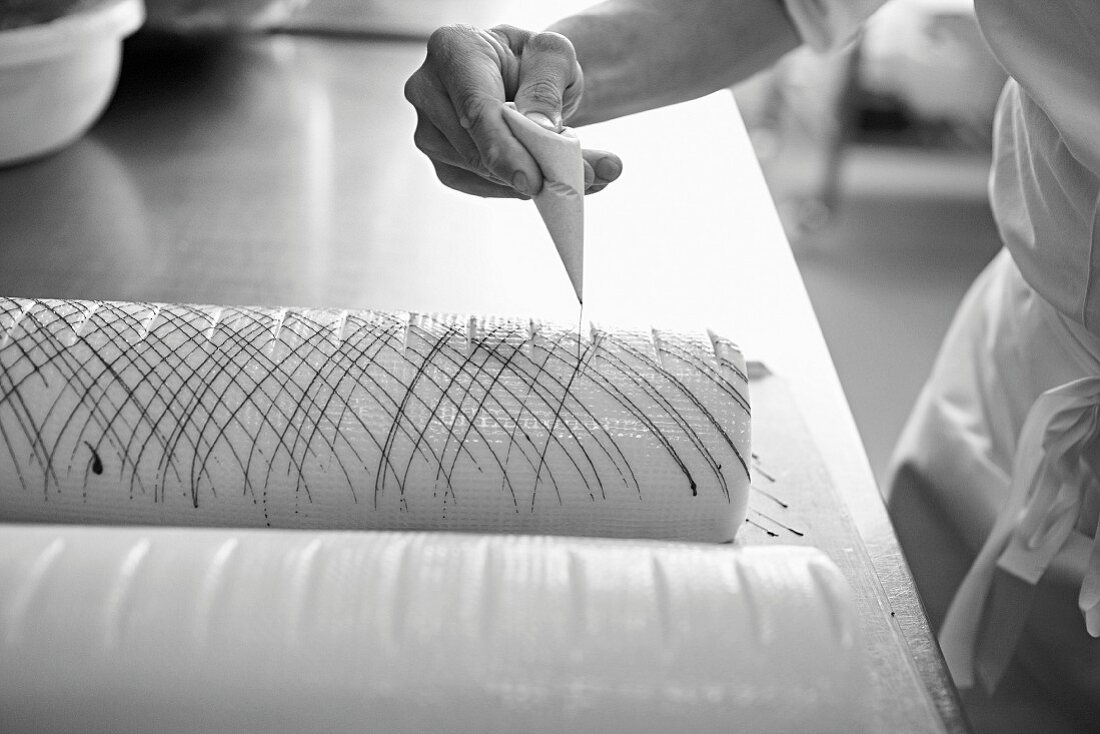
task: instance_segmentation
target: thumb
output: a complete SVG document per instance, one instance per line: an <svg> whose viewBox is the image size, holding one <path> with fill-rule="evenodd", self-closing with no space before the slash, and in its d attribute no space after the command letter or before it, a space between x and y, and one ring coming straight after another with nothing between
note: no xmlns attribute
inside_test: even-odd
<svg viewBox="0 0 1100 734"><path fill-rule="evenodd" d="M551 32L542 32L531 36L524 45L520 58L518 88L514 99L517 109L531 119L546 128L558 131L562 128L564 113L576 105L583 87L583 77L572 43L563 35Z"/></svg>

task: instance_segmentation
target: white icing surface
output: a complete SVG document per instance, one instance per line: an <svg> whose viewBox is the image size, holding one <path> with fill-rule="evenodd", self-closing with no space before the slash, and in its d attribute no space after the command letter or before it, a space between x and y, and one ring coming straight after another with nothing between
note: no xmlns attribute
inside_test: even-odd
<svg viewBox="0 0 1100 734"><path fill-rule="evenodd" d="M751 455L748 392L743 359L735 345L714 335L595 328L579 336L576 328L522 320L422 314L0 299L0 520L317 528L426 529L728 541L745 520Z"/></svg>
<svg viewBox="0 0 1100 734"><path fill-rule="evenodd" d="M431 533L315 533L269 530L106 528L7 525L0 528L0 729L10 734L25 731L157 731L600 732L848 732L860 730L866 689L862 645L850 590L835 566L816 549L785 547L742 547L633 541Z"/></svg>

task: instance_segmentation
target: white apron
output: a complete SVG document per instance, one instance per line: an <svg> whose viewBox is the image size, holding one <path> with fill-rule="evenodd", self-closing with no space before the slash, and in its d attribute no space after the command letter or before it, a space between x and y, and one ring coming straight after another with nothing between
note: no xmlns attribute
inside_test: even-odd
<svg viewBox="0 0 1100 734"><path fill-rule="evenodd" d="M1034 676L1060 690L1062 700L1084 701L1100 709L1100 642L1088 633L1100 634L1100 564L1095 541L1100 490L1100 338L1060 313L1026 284L1007 250L1000 253L972 286L952 324L931 375L902 434L885 488L892 516L934 626L944 619L939 639L956 684L965 688L978 681L991 692L1015 649Z"/></svg>
<svg viewBox="0 0 1100 734"><path fill-rule="evenodd" d="M998 108L990 192L994 215L1005 248L975 284L957 314L931 377L902 436L886 486L891 514L934 627L944 622L940 640L953 676L961 688L980 682L989 690L995 685L1013 653L1063 706L1087 709L1090 723L1100 720L1100 641L1089 635L1100 633L1100 559L1095 551L1100 464L1097 418L1100 390L1100 17L1097 0L974 0L976 15L989 48L1010 76ZM846 40L882 0L784 0L803 39L821 50Z"/></svg>

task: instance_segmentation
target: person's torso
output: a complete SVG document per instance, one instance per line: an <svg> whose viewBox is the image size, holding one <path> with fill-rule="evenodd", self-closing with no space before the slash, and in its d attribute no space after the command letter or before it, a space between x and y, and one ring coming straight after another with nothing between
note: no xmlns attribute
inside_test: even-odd
<svg viewBox="0 0 1100 734"><path fill-rule="evenodd" d="M1093 0L976 0L975 6L982 30L995 55L1011 76L998 107L990 188L993 211L1003 240L1029 284L1058 309L1100 334L1100 136L1100 4Z"/></svg>

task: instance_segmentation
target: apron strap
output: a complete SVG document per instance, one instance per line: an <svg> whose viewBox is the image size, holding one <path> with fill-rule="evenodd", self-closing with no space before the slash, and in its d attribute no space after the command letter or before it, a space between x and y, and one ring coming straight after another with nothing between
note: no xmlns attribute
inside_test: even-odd
<svg viewBox="0 0 1100 734"><path fill-rule="evenodd" d="M1011 658L1029 610L1036 583L1069 538L1079 520L1086 494L1096 484L1095 469L1100 443L1100 377L1081 378L1042 393L1030 409L1017 444L1008 500L999 514L991 532L950 605L940 635L940 643L950 671L958 687L973 687L976 670L986 690L992 693ZM1100 637L1100 547L1096 533L1079 600L1089 634Z"/></svg>

